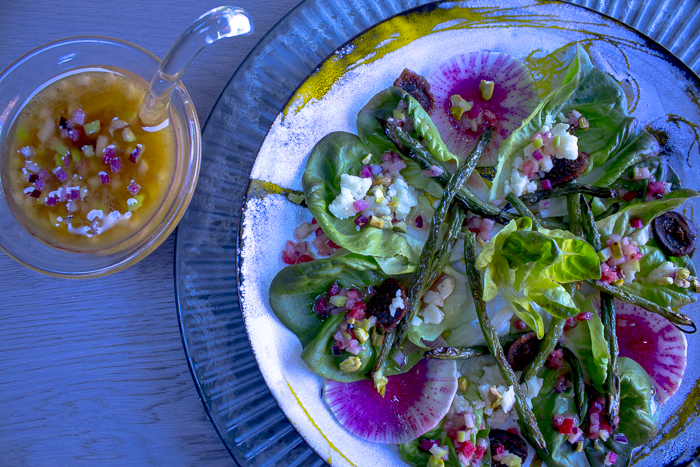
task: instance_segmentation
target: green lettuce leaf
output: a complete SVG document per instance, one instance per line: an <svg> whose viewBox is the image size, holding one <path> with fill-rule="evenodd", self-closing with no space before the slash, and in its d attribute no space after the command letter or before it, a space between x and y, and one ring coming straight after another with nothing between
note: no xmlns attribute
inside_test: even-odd
<svg viewBox="0 0 700 467"><path fill-rule="evenodd" d="M616 234L624 237L633 233L636 229L630 226L630 220L637 218L641 219L645 227L656 217L668 211L675 210L684 204L687 199L698 197L699 195L695 190L687 189L678 189L667 194L661 199L631 205L615 214L595 222L603 242L612 234Z"/></svg>
<svg viewBox="0 0 700 467"><path fill-rule="evenodd" d="M542 128L548 115L555 117L561 114L567 116L572 109L581 112L589 121L590 129L576 131L579 150L590 155L587 171L576 181L580 183L606 186L614 182L632 165L659 154L659 145L655 138L639 126L635 118L629 117L625 93L617 82L606 73L594 67L582 47L577 45L573 58L563 77L561 85L550 92L535 110L512 135L503 142L499 150L499 163L490 195L490 201L505 198L505 182L510 179L513 162L530 142L533 134Z"/></svg>
<svg viewBox="0 0 700 467"><path fill-rule="evenodd" d="M476 319L476 313L471 294L467 294L466 275L460 273L448 265L443 272L455 278L455 287L451 295L446 299L442 310L445 316L443 320L438 324L434 324L422 323L418 326L410 326L407 336L410 341L421 347L425 347L424 341L429 342L438 338L443 332L452 330L470 322Z"/></svg>
<svg viewBox="0 0 700 467"><path fill-rule="evenodd" d="M381 283L385 278L379 271L379 265L371 258L350 254L350 255L327 258L285 267L276 275L271 284L269 298L271 307L280 321L298 337L304 347L313 340L323 326L323 322L313 310L313 306L318 296L327 292L330 286L337 280L342 287L361 289Z"/></svg>
<svg viewBox="0 0 700 467"><path fill-rule="evenodd" d="M424 242L415 237L396 231L371 227L366 227L358 231L353 218L338 219L327 209L340 192L340 178L342 174L358 175L362 167L362 160L369 153L369 149L357 136L342 132L335 132L326 136L316 144L310 156L302 179L305 199L311 212L328 237L338 245L358 254L381 258L403 257L412 263L417 262ZM392 269L390 273L397 272Z"/></svg>
<svg viewBox="0 0 700 467"><path fill-rule="evenodd" d="M625 282L621 287L621 289L632 294L649 300L661 306L670 306L674 308L678 308L697 301L690 290L674 285L661 285L648 283L646 279L651 272L663 263L667 261L671 261L675 263L680 267L686 267L690 266L689 270L693 273L694 269L689 259L685 258L667 258L657 245L654 240L650 240L646 245L639 247L640 251L643 256L640 262L640 270L635 277L635 281L631 283Z"/></svg>
<svg viewBox="0 0 700 467"><path fill-rule="evenodd" d="M421 140L428 150L434 157L443 162L453 161L459 165L459 159L447 149L430 117L415 99L402 89L397 87L390 87L375 95L358 113L357 122L358 136L370 147L371 151L377 154L381 154L387 151L396 151L397 149L384 133L379 124L377 118L385 119L393 117L393 110L397 108L400 102L404 101L406 105L406 114L413 119L414 130L410 135Z"/></svg>
<svg viewBox="0 0 700 467"><path fill-rule="evenodd" d="M484 301L492 300L499 292L508 302L515 313L542 338L545 332L543 317L544 312L560 318L568 318L576 315L579 311L572 298L561 284L600 278L600 265L596 252L589 244L568 232L558 230L534 229L530 218L521 218L516 221L512 221L489 242L477 258L475 264L476 268L484 272Z"/></svg>
<svg viewBox="0 0 700 467"><path fill-rule="evenodd" d="M545 440L548 453L537 449L538 454L548 467L582 467L588 465L584 453L577 453L572 444L568 442L567 437L553 428L553 414L576 415L577 411L574 398L573 388L569 388L559 394L554 391L554 387L559 376L559 372L551 369L544 369L542 376L544 381L539 393L532 401L532 408L537 418L539 427Z"/></svg>
<svg viewBox="0 0 700 467"><path fill-rule="evenodd" d="M659 428L659 414L657 410L658 406L654 396L655 392L652 380L643 368L636 362L630 358L620 357L618 363L621 375L620 404L620 414L619 431L625 434L630 444L634 447L643 445L655 437Z"/></svg>
<svg viewBox="0 0 700 467"><path fill-rule="evenodd" d="M578 322L575 327L566 331L568 339L566 345L578 358L596 389L602 390L607 376L607 368L610 357L609 347L604 335L603 326L597 311L589 297L584 297L581 293L576 293L574 299L581 312L592 312L592 319Z"/></svg>
<svg viewBox="0 0 700 467"><path fill-rule="evenodd" d="M365 349L356 355L362 363L359 369L354 372L345 372L340 369L340 363L352 355L345 353L337 357L332 355L331 347L335 344L334 335L345 318L344 313L330 317L323 321L319 330L313 340L303 349L301 357L311 370L324 377L338 382L350 382L367 379L366 371L370 370L375 358L375 350L369 339L362 345Z"/></svg>

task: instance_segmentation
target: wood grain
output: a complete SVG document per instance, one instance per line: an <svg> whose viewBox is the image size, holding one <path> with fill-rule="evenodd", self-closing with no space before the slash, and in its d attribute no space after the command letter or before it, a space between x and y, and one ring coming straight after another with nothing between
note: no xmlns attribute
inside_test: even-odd
<svg viewBox="0 0 700 467"><path fill-rule="evenodd" d="M0 251L0 465L52 466L57 465L204 465L213 466L234 464L204 412L187 365L178 328L173 283L174 236L169 237L152 255L127 270L100 279L73 281L47 277L22 267ZM176 38L196 17L219 4L209 2L123 1L58 2L42 1L2 2L0 14L0 70L24 54L48 42L75 35L102 35L130 41L162 57ZM244 0L236 3L253 15L256 33L248 37L218 42L201 52L183 79L203 124L226 82L259 39L296 4L298 0Z"/></svg>

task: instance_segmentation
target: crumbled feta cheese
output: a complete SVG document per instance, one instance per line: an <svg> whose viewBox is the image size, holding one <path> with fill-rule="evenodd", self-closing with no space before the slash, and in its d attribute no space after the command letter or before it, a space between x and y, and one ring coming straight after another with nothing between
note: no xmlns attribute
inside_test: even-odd
<svg viewBox="0 0 700 467"><path fill-rule="evenodd" d="M509 413L513 407L515 402L515 395L513 386L509 386L507 391L504 393L502 393L503 400L501 402L500 409L505 413Z"/></svg>
<svg viewBox="0 0 700 467"><path fill-rule="evenodd" d="M404 307L404 302L401 296L401 290L397 290L395 298L394 298L389 306L389 312L391 316L395 315L396 310Z"/></svg>
<svg viewBox="0 0 700 467"><path fill-rule="evenodd" d="M432 304L441 308L444 304L444 300L437 291L429 290L423 295L422 299L423 303L428 304Z"/></svg>
<svg viewBox="0 0 700 467"><path fill-rule="evenodd" d="M398 197L398 205L395 210L395 217L399 220L405 220L411 209L418 204L418 196L416 190L413 188L408 186L404 179L398 176L388 189L388 196L391 198Z"/></svg>
<svg viewBox="0 0 700 467"><path fill-rule="evenodd" d="M342 173L340 186L341 192L329 206L330 212L336 217L340 219L346 219L358 213L353 206L354 202L363 198L373 183L371 178L362 178Z"/></svg>
<svg viewBox="0 0 700 467"><path fill-rule="evenodd" d="M462 395L456 394L453 400L452 407L455 413L464 413L471 410L471 406L469 402Z"/></svg>
<svg viewBox="0 0 700 467"><path fill-rule="evenodd" d="M545 154L539 162L539 166L542 172L550 172L553 167L553 162L550 156Z"/></svg>
<svg viewBox="0 0 700 467"><path fill-rule="evenodd" d="M517 196L522 196L528 183L529 183L529 178L521 173L519 170L514 168L512 171L510 181L510 188L513 193Z"/></svg>
<svg viewBox="0 0 700 467"><path fill-rule="evenodd" d="M545 117L545 124L542 129L541 132L545 132L549 130L552 126L554 124L555 120L554 116L548 113Z"/></svg>
<svg viewBox="0 0 700 467"><path fill-rule="evenodd" d="M523 158L519 156L518 156L513 160L512 167L518 169L522 166L523 162ZM532 153L531 151L530 154Z"/></svg>
<svg viewBox="0 0 700 467"><path fill-rule="evenodd" d="M416 327L420 326L423 322L423 320L417 315L412 319L411 324Z"/></svg>
<svg viewBox="0 0 700 467"><path fill-rule="evenodd" d="M432 304L430 304L423 308L422 311L423 319L425 323L432 324L437 324L441 323L444 318L444 314L442 310L438 307Z"/></svg>
<svg viewBox="0 0 700 467"><path fill-rule="evenodd" d="M555 149L555 157L571 160L576 160L578 157L578 138L575 136L568 133L569 124L561 123L556 125L555 125L552 131L553 136L559 138L559 144Z"/></svg>

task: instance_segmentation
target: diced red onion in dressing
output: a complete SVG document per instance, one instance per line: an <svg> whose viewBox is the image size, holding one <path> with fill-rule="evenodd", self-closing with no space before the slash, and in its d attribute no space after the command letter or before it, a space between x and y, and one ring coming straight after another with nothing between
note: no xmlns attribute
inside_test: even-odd
<svg viewBox="0 0 700 467"><path fill-rule="evenodd" d="M552 189L552 184L550 180L544 179L545 180L541 180L541 183L543 190L547 190L548 191Z"/></svg>
<svg viewBox="0 0 700 467"><path fill-rule="evenodd" d="M362 215L360 215L354 220L355 224L361 228L368 224L369 220L366 216Z"/></svg>
<svg viewBox="0 0 700 467"><path fill-rule="evenodd" d="M441 175L444 173L444 169L435 165L434 165L429 168L431 169L424 170L421 172L423 176L430 177L436 177Z"/></svg>
<svg viewBox="0 0 700 467"><path fill-rule="evenodd" d="M368 208L369 204L363 199L359 199L353 203L353 207L355 211L360 212Z"/></svg>
<svg viewBox="0 0 700 467"><path fill-rule="evenodd" d="M380 165L376 164L371 164L371 173L374 175L378 175L382 173L383 169Z"/></svg>
<svg viewBox="0 0 700 467"><path fill-rule="evenodd" d="M579 120L582 115L581 113L576 110L573 110L569 113L568 118L568 124L578 126L579 124Z"/></svg>
<svg viewBox="0 0 700 467"><path fill-rule="evenodd" d="M33 182L36 189L40 190L44 188L45 186L45 182L42 180L37 177L39 176L33 175L38 178Z"/></svg>
<svg viewBox="0 0 700 467"><path fill-rule="evenodd" d="M372 171L370 166L363 166L359 173L360 178L370 178L372 175Z"/></svg>
<svg viewBox="0 0 700 467"><path fill-rule="evenodd" d="M33 198L39 198L41 193L40 190L36 189L33 187L29 187L24 189L24 193Z"/></svg>
<svg viewBox="0 0 700 467"><path fill-rule="evenodd" d="M423 439L420 445L420 449L425 450L423 451L428 451L434 446L438 446L439 442L436 440Z"/></svg>
<svg viewBox="0 0 700 467"><path fill-rule="evenodd" d="M72 122L82 126L83 125L84 125L86 114L82 109L78 108L74 111L74 113L71 119Z"/></svg>
<svg viewBox="0 0 700 467"><path fill-rule="evenodd" d="M137 144L135 149L131 152L129 156L129 160L133 163L136 163L141 155L143 151L143 145L139 144Z"/></svg>
<svg viewBox="0 0 700 467"><path fill-rule="evenodd" d="M424 224L423 217L420 215L418 215L415 220L415 226L420 229L423 228Z"/></svg>
<svg viewBox="0 0 700 467"><path fill-rule="evenodd" d="M50 196L45 199L45 205L48 206L56 206L57 204L58 198L55 196Z"/></svg>
<svg viewBox="0 0 700 467"><path fill-rule="evenodd" d="M366 441L388 444L402 444L418 437L435 427L448 412L457 389L457 371L455 362L435 359L423 359L405 373L388 377L384 397L375 389L372 380L362 380L350 383L341 383L326 379L324 386L324 398L330 410L341 425L352 434Z"/></svg>
<svg viewBox="0 0 700 467"><path fill-rule="evenodd" d="M610 466L615 464L617 460L617 454L611 451L609 452L608 452L605 459L604 464Z"/></svg>
<svg viewBox="0 0 700 467"><path fill-rule="evenodd" d="M123 120L116 118L109 124L108 129L113 136L114 131L117 130L124 128L128 126L129 126L127 122Z"/></svg>
<svg viewBox="0 0 700 467"><path fill-rule="evenodd" d="M114 157L110 160L109 165L110 163L110 169L112 173L116 173L122 170L122 162L120 157Z"/></svg>
<svg viewBox="0 0 700 467"><path fill-rule="evenodd" d="M54 170L54 174L60 182L64 182L68 179L68 175L62 167L59 167Z"/></svg>
<svg viewBox="0 0 700 467"><path fill-rule="evenodd" d="M542 153L538 150L537 149L533 151L532 155L535 160L540 161L544 158L543 157Z"/></svg>
<svg viewBox="0 0 700 467"><path fill-rule="evenodd" d="M35 148L32 146L26 146L21 148L20 147L19 151L25 158L26 159L31 159L36 153Z"/></svg>
<svg viewBox="0 0 700 467"><path fill-rule="evenodd" d="M101 170L98 174L99 177L102 184L106 184L110 182L110 178L108 174L106 172L102 171Z"/></svg>
<svg viewBox="0 0 700 467"><path fill-rule="evenodd" d="M628 440L624 434L623 433L619 433L614 435L613 436L614 441L620 444L628 444Z"/></svg>
<svg viewBox="0 0 700 467"><path fill-rule="evenodd" d="M642 219L638 218L633 218L635 219L631 219L630 222L631 227L638 229L640 229L644 227L644 225Z"/></svg>

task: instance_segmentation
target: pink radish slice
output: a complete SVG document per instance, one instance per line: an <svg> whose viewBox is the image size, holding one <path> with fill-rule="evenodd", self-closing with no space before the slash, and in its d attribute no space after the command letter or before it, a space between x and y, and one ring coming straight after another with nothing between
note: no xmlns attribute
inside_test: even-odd
<svg viewBox="0 0 700 467"><path fill-rule="evenodd" d="M324 390L324 398L329 408L340 424L352 434L364 440L375 443L394 444L404 443L416 438L435 427L448 412L457 389L457 372L455 362L432 359L423 359L407 372L399 375L389 376L384 398L375 389L371 380L365 380L349 383L342 383L326 379Z"/></svg>
<svg viewBox="0 0 700 467"><path fill-rule="evenodd" d="M539 96L530 72L520 61L505 53L482 51L451 57L428 76L435 102L435 113L431 116L443 140L450 151L464 159L474 147L477 137L485 130L489 123L494 125L494 134L491 142L479 162L479 166L494 166L498 160L498 148L503 140L519 127L524 119L533 112L539 102ZM458 94L465 100L475 105L469 113L465 112L459 121L450 115L451 96ZM483 100L479 86L482 80L493 81L495 85L492 97L488 100ZM480 112L483 122L473 131L469 117L476 118Z"/></svg>
<svg viewBox="0 0 700 467"><path fill-rule="evenodd" d="M620 350L619 356L631 358L642 366L653 380L658 393L659 401L663 404L677 391L681 383L687 363L687 342L684 334L663 317L627 303L615 300L616 324L616 330ZM594 305L599 309L599 300L593 300Z"/></svg>

